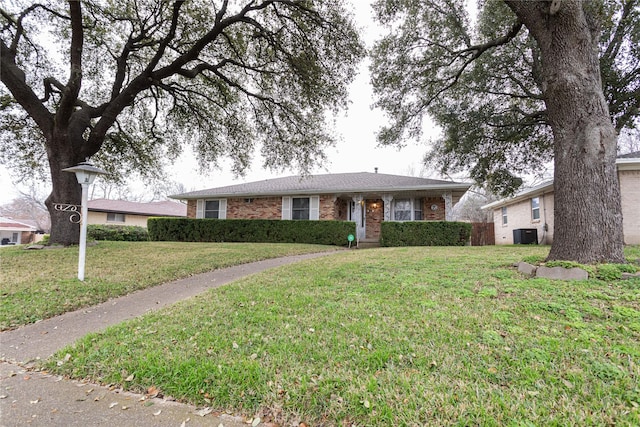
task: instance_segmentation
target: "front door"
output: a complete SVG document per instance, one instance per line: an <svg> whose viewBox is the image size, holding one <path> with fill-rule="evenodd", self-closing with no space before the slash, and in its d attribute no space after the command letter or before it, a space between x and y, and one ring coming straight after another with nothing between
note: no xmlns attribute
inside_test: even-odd
<svg viewBox="0 0 640 427"><path fill-rule="evenodd" d="M365 240L372 241L380 241L381 225L384 216L383 201L380 199L367 199L365 202L365 217L366 221L365 230Z"/></svg>

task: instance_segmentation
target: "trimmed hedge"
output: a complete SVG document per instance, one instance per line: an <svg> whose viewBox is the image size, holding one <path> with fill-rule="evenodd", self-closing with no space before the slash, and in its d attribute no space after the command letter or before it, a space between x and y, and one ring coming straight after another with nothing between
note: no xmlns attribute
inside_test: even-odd
<svg viewBox="0 0 640 427"><path fill-rule="evenodd" d="M412 222L381 222L381 237L380 242L381 246L465 246L469 241L472 227L470 223L437 221L416 221Z"/></svg>
<svg viewBox="0 0 640 427"><path fill-rule="evenodd" d="M144 227L136 226L112 225L99 225L91 224L87 226L87 238L92 240L113 241L149 241L149 236L148 231Z"/></svg>
<svg viewBox="0 0 640 427"><path fill-rule="evenodd" d="M149 240L162 241L219 242L291 243L304 243L330 245L347 245L347 235L355 233L355 223L348 221L321 221L299 220L292 221L251 219L204 219L182 218L149 218L148 222Z"/></svg>

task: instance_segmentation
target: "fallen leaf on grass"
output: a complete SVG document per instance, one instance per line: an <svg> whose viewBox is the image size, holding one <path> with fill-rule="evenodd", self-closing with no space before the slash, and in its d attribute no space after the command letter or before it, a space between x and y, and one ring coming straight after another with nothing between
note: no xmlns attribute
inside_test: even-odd
<svg viewBox="0 0 640 427"><path fill-rule="evenodd" d="M152 386L147 389L147 393L148 397L153 398L157 397L160 391L154 386Z"/></svg>
<svg viewBox="0 0 640 427"><path fill-rule="evenodd" d="M133 374L129 375L125 380L126 382L130 382L134 380L133 379L135 378L135 375Z"/></svg>

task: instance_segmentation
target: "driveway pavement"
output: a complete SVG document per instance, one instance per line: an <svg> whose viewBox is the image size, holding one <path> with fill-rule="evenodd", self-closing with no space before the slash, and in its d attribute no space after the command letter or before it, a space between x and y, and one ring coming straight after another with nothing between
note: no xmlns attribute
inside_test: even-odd
<svg viewBox="0 0 640 427"><path fill-rule="evenodd" d="M30 425L35 426L196 426L236 427L259 424L259 420L226 414L213 413L207 408L199 408L162 399L133 394L93 384L69 380L33 370L34 363L40 359L44 359L90 332L96 332L121 322L161 308L246 276L276 267L327 255L336 252L325 252L266 260L208 272L140 291L88 308L82 309L13 330L0 333L0 426L5 427Z"/></svg>

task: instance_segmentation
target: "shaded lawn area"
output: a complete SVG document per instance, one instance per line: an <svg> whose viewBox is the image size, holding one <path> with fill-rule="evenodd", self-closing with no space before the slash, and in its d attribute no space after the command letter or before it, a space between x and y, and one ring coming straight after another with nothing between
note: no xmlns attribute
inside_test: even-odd
<svg viewBox="0 0 640 427"><path fill-rule="evenodd" d="M511 265L527 256L545 256L549 248L531 247L389 248L346 252L265 272L211 291L204 295L87 337L53 357L45 368L57 373L113 384L142 393L150 389L180 400L284 424L389 426L393 425L640 425L640 280L567 282L523 278Z"/></svg>
<svg viewBox="0 0 640 427"><path fill-rule="evenodd" d="M3 248L0 252L0 330L5 330L92 305L142 289L194 274L265 259L298 254L336 250L334 246L278 244L151 242L102 242L87 249L85 282L77 281L78 247L41 250L25 250L21 247Z"/></svg>

